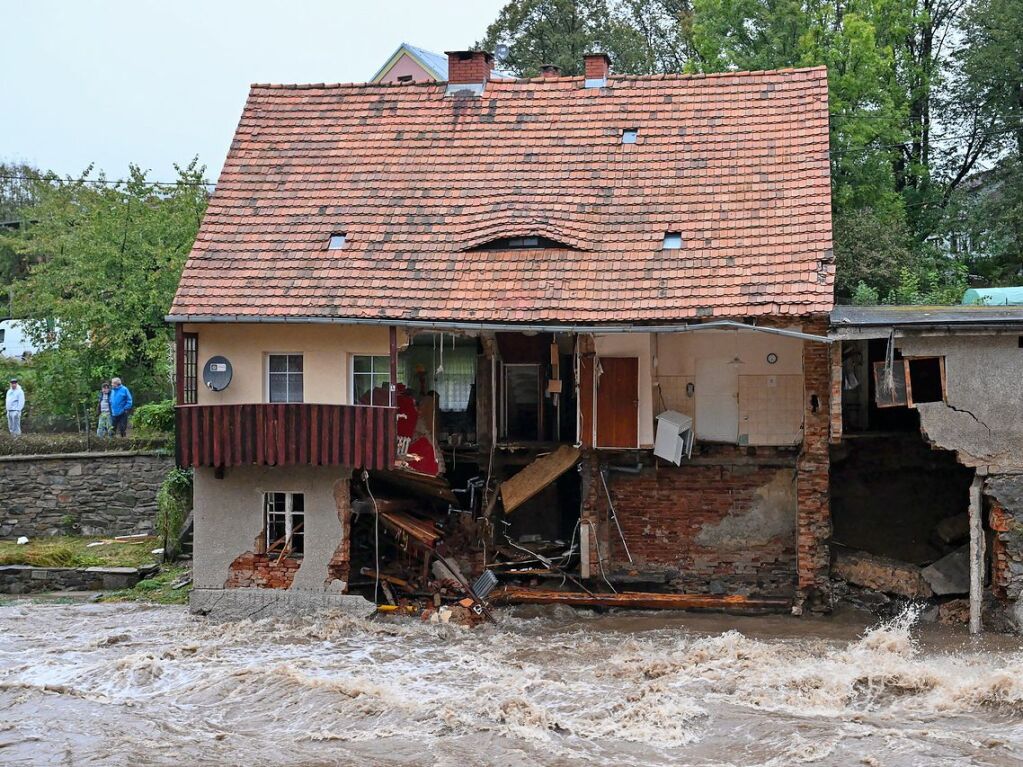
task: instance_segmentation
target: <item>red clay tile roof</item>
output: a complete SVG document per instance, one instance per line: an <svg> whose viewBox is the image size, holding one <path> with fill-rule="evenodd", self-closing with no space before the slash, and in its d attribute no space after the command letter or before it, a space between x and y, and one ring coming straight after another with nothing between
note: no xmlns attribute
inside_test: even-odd
<svg viewBox="0 0 1023 767"><path fill-rule="evenodd" d="M489 82L482 97L444 96L445 84L254 86L170 312L175 318L316 318L451 321L586 323L683 321L691 318L820 313L831 309L834 269L832 261L826 71L811 69L701 76L612 77L605 89L583 89L581 77ZM565 248L529 250L472 250L495 239L531 233L565 244ZM682 250L661 250L665 231L682 232ZM325 250L331 232L348 234L344 250ZM624 128L640 130L636 144L621 144Z"/></svg>

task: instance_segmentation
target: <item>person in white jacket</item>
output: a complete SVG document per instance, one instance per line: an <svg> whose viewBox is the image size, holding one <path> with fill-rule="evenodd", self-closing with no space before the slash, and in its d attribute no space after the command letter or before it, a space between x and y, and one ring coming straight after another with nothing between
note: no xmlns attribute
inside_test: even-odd
<svg viewBox="0 0 1023 767"><path fill-rule="evenodd" d="M6 406L8 426L9 430L12 435L17 436L21 434L21 417L25 402L25 396L24 391L19 384L18 379L14 378L10 380L10 387L6 394Z"/></svg>

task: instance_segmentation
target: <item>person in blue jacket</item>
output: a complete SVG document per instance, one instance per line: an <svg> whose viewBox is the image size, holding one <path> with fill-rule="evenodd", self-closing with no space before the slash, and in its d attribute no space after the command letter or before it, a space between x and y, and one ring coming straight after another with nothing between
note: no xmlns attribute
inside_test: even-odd
<svg viewBox="0 0 1023 767"><path fill-rule="evenodd" d="M133 400L130 390L122 382L120 378L115 377L111 379L110 408L114 434L124 437L127 429L129 414L133 407Z"/></svg>

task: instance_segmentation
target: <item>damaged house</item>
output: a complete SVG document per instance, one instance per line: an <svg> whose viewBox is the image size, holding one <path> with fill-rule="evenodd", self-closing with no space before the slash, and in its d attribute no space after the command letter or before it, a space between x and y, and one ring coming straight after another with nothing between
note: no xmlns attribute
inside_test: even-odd
<svg viewBox="0 0 1023 767"><path fill-rule="evenodd" d="M943 607L964 607L969 593L971 629L980 630L982 606L986 601L993 624L1000 628L1023 628L1023 615L1017 607L1023 581L1023 306L972 305L940 307L898 306L872 307L836 307L832 314L832 509L834 530L835 578L908 598L936 599Z"/></svg>
<svg viewBox="0 0 1023 767"><path fill-rule="evenodd" d="M587 55L584 77L561 77L553 67L531 80L492 79L488 53L448 53L448 83L254 85L170 313L178 335L178 461L195 469L194 607L264 589L303 603L327 603L333 595L359 591L392 602L490 592L495 600L613 604L825 606L829 603L829 431L832 415L828 328L833 292L826 71L822 68L693 76L612 75L606 55Z"/></svg>

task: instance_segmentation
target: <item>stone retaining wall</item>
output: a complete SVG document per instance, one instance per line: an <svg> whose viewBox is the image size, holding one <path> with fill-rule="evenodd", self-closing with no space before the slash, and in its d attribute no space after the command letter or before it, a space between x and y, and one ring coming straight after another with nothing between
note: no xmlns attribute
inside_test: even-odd
<svg viewBox="0 0 1023 767"><path fill-rule="evenodd" d="M104 452L0 457L0 537L26 536L35 537L58 535L121 535L152 532L155 526L157 491L174 462L172 456L154 452Z"/></svg>
<svg viewBox="0 0 1023 767"><path fill-rule="evenodd" d="M77 591L110 590L129 588L156 572L156 567L137 568L133 567L99 567L77 568L37 567L23 565L0 566L0 593L13 594L23 594L47 591Z"/></svg>

